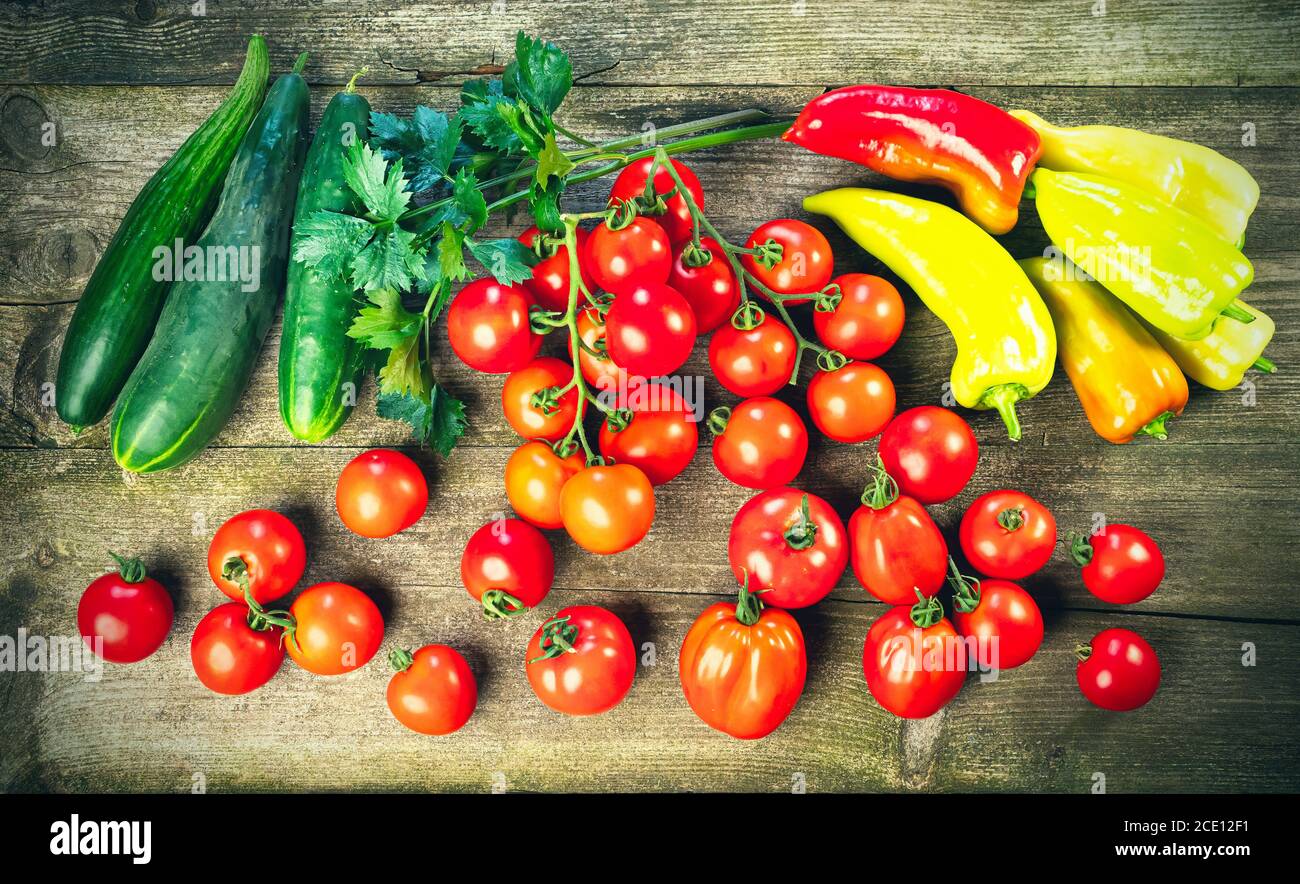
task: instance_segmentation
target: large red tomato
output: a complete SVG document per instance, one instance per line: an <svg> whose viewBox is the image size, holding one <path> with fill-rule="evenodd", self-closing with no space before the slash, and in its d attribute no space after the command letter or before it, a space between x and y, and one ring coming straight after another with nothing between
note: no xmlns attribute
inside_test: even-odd
<svg viewBox="0 0 1300 884"><path fill-rule="evenodd" d="M1164 557L1153 539L1143 531L1132 526L1113 524L1106 527L1104 531L1089 537L1077 537L1072 542L1071 553L1077 564L1082 565L1082 575L1085 585L1092 594L1101 600L1116 604L1132 604L1147 598L1158 587L1165 573Z"/></svg>
<svg viewBox="0 0 1300 884"><path fill-rule="evenodd" d="M691 261L702 252L685 243L675 249L673 264L667 284L682 294L695 314L698 334L709 334L728 320L740 305L740 292L733 269L722 247L713 238L705 237L700 240L700 245L709 258L708 263L697 265Z"/></svg>
<svg viewBox="0 0 1300 884"><path fill-rule="evenodd" d="M377 606L369 597L354 587L343 583L327 582L312 586L302 592L290 606L289 612L296 625L286 636L285 645L289 656L304 669L319 675L335 675L350 672L366 664L379 649L384 633L383 618Z"/></svg>
<svg viewBox="0 0 1300 884"><path fill-rule="evenodd" d="M457 294L447 311L447 326L450 345L458 357L468 366L483 373L507 373L523 367L534 358L540 347L542 338L532 330L529 315L533 302L527 291L520 287L502 285L488 276L468 284Z"/></svg>
<svg viewBox="0 0 1300 884"><path fill-rule="evenodd" d="M523 286L532 296L537 304L547 310L562 312L567 310L570 292L571 268L567 246L561 244L550 248L542 246L541 260L533 266L531 279L524 282ZM532 250L537 251L536 239L543 235L534 225L519 236L518 240ZM581 228L576 228L576 242L578 254L582 256L588 232ZM592 287L585 269L580 262L579 269L580 276L590 291Z"/></svg>
<svg viewBox="0 0 1300 884"><path fill-rule="evenodd" d="M1013 580L1024 578L1040 570L1052 556L1056 544L1057 530L1054 518L1048 509L1029 495L1013 490L998 490L984 494L973 502L962 517L959 533L960 544L967 559L977 570L986 575Z"/></svg>
<svg viewBox="0 0 1300 884"><path fill-rule="evenodd" d="M560 491L560 512L564 528L578 545L592 553L609 554L621 552L633 546L646 536L653 522L655 510L655 500L653 487L643 471L630 464L591 465L568 480Z"/></svg>
<svg viewBox="0 0 1300 884"><path fill-rule="evenodd" d="M1005 670L1015 668L1029 661L1040 647L1045 632L1041 612L1031 595L1016 583L1001 579L972 580L959 574L953 563L953 582L955 589L953 622L957 630L963 635L977 639L976 657L983 666L997 670Z"/></svg>
<svg viewBox="0 0 1300 884"><path fill-rule="evenodd" d="M849 273L832 280L840 288L841 298L833 310L825 311L818 309L813 311L813 322L818 337L825 346L855 360L874 360L890 349L901 335L904 322L904 304L896 288L885 279L867 274Z"/></svg>
<svg viewBox="0 0 1300 884"><path fill-rule="evenodd" d="M965 681L967 663L964 646L948 619L942 616L942 608L937 599L927 599L910 607L902 605L890 609L873 623L867 635L863 652L863 668L869 690L881 707L900 717L913 719L926 718L937 712L959 693Z"/></svg>
<svg viewBox="0 0 1300 884"><path fill-rule="evenodd" d="M190 649L192 665L201 683L214 692L227 695L247 694L269 681L279 669L283 660L282 631L277 625L263 630L255 630L249 624L249 609L243 602L231 602L216 607L201 619L192 636Z"/></svg>
<svg viewBox="0 0 1300 884"><path fill-rule="evenodd" d="M809 440L803 421L795 411L779 400L768 397L754 397L741 402L733 409L722 407L710 414L710 427L715 434L712 450L713 461L720 473L733 482L746 488L769 489L789 484L802 469L808 450Z"/></svg>
<svg viewBox="0 0 1300 884"><path fill-rule="evenodd" d="M612 228L602 221L588 236L584 250L586 267L591 280L598 288L616 294L644 285L666 283L672 263L671 245L665 232L656 222L646 217L638 216L622 227Z"/></svg>
<svg viewBox="0 0 1300 884"><path fill-rule="evenodd" d="M793 333L778 319L766 314L754 329L742 330L729 323L724 324L715 331L710 341L708 356L711 370L720 383L731 392L743 397L771 395L789 383L794 371L799 348Z"/></svg>
<svg viewBox="0 0 1300 884"><path fill-rule="evenodd" d="M729 561L737 581L760 593L764 603L783 608L799 608L814 604L826 596L837 583L847 563L848 551L843 523L830 505L820 497L792 488L780 488L762 492L745 503L738 512L731 526L728 548Z"/></svg>
<svg viewBox="0 0 1300 884"><path fill-rule="evenodd" d="M823 434L836 441L850 443L866 441L881 433L893 416L895 405L895 388L887 373L871 362L850 362L834 371L818 371L809 382L807 390L807 403L813 422Z"/></svg>
<svg viewBox="0 0 1300 884"><path fill-rule="evenodd" d="M551 590L554 576L554 558L550 544L539 530L521 519L499 519L488 523L473 533L461 557L461 580L470 595L481 602L486 619L500 619L515 616L537 606Z"/></svg>
<svg viewBox="0 0 1300 884"><path fill-rule="evenodd" d="M78 630L87 646L105 660L115 663L134 663L149 657L162 645L173 623L174 609L172 600L162 584L147 574L144 564L138 559L128 559L112 554L121 569L100 576L90 583L82 595L77 608Z"/></svg>
<svg viewBox="0 0 1300 884"><path fill-rule="evenodd" d="M445 735L460 729L473 714L477 701L477 685L473 674L463 656L447 645L426 645L413 653L404 649L394 650L390 656L390 664L396 670L387 687L386 700L392 715L406 727L418 733L429 735Z"/></svg>
<svg viewBox="0 0 1300 884"><path fill-rule="evenodd" d="M336 489L336 508L343 523L354 533L367 538L382 538L392 536L414 525L425 513L428 502L428 486L420 467L407 455L391 449L372 449L359 455L349 462L340 475Z"/></svg>
<svg viewBox="0 0 1300 884"><path fill-rule="evenodd" d="M551 357L539 357L507 377L502 389L502 408L506 420L519 435L528 439L541 439L553 442L563 438L572 428L581 401L576 386L570 388L562 395L556 396L555 392L569 384L573 376L573 364Z"/></svg>
<svg viewBox="0 0 1300 884"><path fill-rule="evenodd" d="M632 639L624 623L610 611L590 604L563 608L540 627L529 642L525 657L528 680L538 698L552 710L575 716L593 715L610 710L621 702L631 686L635 675L636 655Z"/></svg>
<svg viewBox="0 0 1300 884"><path fill-rule="evenodd" d="M764 223L753 232L745 244L746 249L761 246L771 242L780 247L780 259L770 267L755 254L742 254L741 261L745 269L767 287L779 294L817 293L829 283L833 270L833 257L829 243L821 232L805 222L789 219L779 219ZM802 303L809 299L795 299L786 302L787 306Z"/></svg>
<svg viewBox="0 0 1300 884"><path fill-rule="evenodd" d="M611 418L602 422L599 433L599 449L604 456L618 463L630 464L642 470L653 485L661 485L678 476L689 464L696 452L698 444L698 423L693 410L679 393L666 384L641 380L634 384L614 403L616 408L630 415L630 420L616 432L611 425Z"/></svg>
<svg viewBox="0 0 1300 884"><path fill-rule="evenodd" d="M862 504L850 518L849 531L852 567L855 575L864 588L878 599L892 605L908 605L916 599L918 590L924 597L933 597L943 587L948 568L948 551L943 535L925 509L913 498L898 493L897 486L881 467L877 467L875 479L862 496Z"/></svg>
<svg viewBox="0 0 1300 884"><path fill-rule="evenodd" d="M1080 649L1076 676L1080 689L1088 700L1098 707L1114 711L1130 711L1146 704L1156 693L1161 677L1161 665L1153 648L1138 633L1118 627L1100 631L1089 644Z"/></svg>
<svg viewBox="0 0 1300 884"><path fill-rule="evenodd" d="M209 548L207 563L210 576L221 591L231 598L243 602L245 583L253 600L260 604L267 604L287 594L301 578L306 562L305 545L301 534L288 518L274 511L259 509L242 512L226 521L216 532Z"/></svg>
<svg viewBox="0 0 1300 884"><path fill-rule="evenodd" d="M690 355L696 340L695 316L681 294L665 284L645 283L619 293L605 316L607 353L614 363L632 375L651 377L670 374L681 366Z"/></svg>
<svg viewBox="0 0 1300 884"><path fill-rule="evenodd" d="M628 165L617 177L611 189L609 205L631 200L644 196L651 167L656 160L652 155ZM693 234L693 221L685 200L677 193L665 200L667 210L664 214L652 215L656 222L661 225L672 244L676 245L690 239ZM704 205L704 194L697 176L685 163L675 159L669 160L690 194L697 208L702 210ZM656 168L653 185L655 194L661 196L676 188L676 183L667 169L661 165Z"/></svg>
<svg viewBox="0 0 1300 884"><path fill-rule="evenodd" d="M947 501L961 492L974 474L978 461L978 444L969 424L953 411L937 406L920 406L902 412L893 419L883 432L878 444L878 451L889 474L895 478L902 492L928 505Z"/></svg>

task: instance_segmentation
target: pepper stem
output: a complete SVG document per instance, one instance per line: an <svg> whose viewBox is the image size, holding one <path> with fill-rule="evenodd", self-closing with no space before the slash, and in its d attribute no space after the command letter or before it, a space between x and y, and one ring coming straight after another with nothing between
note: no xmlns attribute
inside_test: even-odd
<svg viewBox="0 0 1300 884"><path fill-rule="evenodd" d="M1173 415L1173 411L1165 411L1142 427L1137 433L1141 435L1147 435L1162 441L1167 440L1168 436L1167 426L1167 422Z"/></svg>
<svg viewBox="0 0 1300 884"><path fill-rule="evenodd" d="M1252 367L1260 371L1268 373L1275 373L1277 369L1276 365L1269 359L1261 355L1252 363Z"/></svg>
<svg viewBox="0 0 1300 884"><path fill-rule="evenodd" d="M1255 316L1235 301L1225 306L1221 312L1222 315L1235 320L1244 324L1255 322Z"/></svg>
<svg viewBox="0 0 1300 884"><path fill-rule="evenodd" d="M805 493L802 498L800 510L797 519L784 531L784 538L789 546L795 550L805 550L811 548L815 542L817 531L817 524L811 520L809 506L809 496Z"/></svg>
<svg viewBox="0 0 1300 884"><path fill-rule="evenodd" d="M1022 431L1014 405L1029 394L1027 388L1018 384L1001 384L987 389L980 401L980 407L995 409L1003 419L1011 441L1019 441L1022 435Z"/></svg>
<svg viewBox="0 0 1300 884"><path fill-rule="evenodd" d="M109 550L109 555L114 559L118 566L120 576L127 584L136 584L142 582L147 576L147 569L140 558L126 558Z"/></svg>

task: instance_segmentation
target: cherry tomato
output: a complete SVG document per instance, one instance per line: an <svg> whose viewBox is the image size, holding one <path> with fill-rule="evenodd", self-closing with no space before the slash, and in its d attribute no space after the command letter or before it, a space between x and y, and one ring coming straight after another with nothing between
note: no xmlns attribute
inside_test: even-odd
<svg viewBox="0 0 1300 884"><path fill-rule="evenodd" d="M1110 628L1099 632L1086 647L1080 650L1076 676L1081 691L1088 700L1100 708L1115 711L1130 711L1145 705L1156 693L1161 677L1161 666L1157 655L1151 645L1135 632L1120 628Z"/></svg>
<svg viewBox="0 0 1300 884"><path fill-rule="evenodd" d="M889 474L897 481L900 491L927 505L947 501L961 492L974 474L978 461L978 445L971 427L955 412L938 406L919 406L900 413L885 429L878 444L878 451Z"/></svg>
<svg viewBox="0 0 1300 884"><path fill-rule="evenodd" d="M589 466L567 481L560 492L560 510L564 528L578 545L592 553L611 554L623 551L633 546L646 536L653 522L655 507L653 487L643 471L629 464Z"/></svg>
<svg viewBox="0 0 1300 884"><path fill-rule="evenodd" d="M642 381L633 385L616 403L616 407L630 412L632 419L621 429L614 432L608 418L601 425L598 441L601 454L615 462L630 464L640 469L653 485L661 485L678 476L689 464L696 452L698 444L698 424L692 409L677 391L663 383Z"/></svg>
<svg viewBox="0 0 1300 884"><path fill-rule="evenodd" d="M966 669L965 648L949 620L940 615L937 620L916 612L928 610L923 604L910 607L901 605L889 610L873 623L867 635L863 652L863 668L869 690L878 703L896 716L912 719L927 718L942 708L959 693L965 681ZM938 605L937 600L929 600L931 604Z"/></svg>
<svg viewBox="0 0 1300 884"><path fill-rule="evenodd" d="M446 645L426 645L412 653L404 650L394 651L390 656L390 663L396 670L387 687L386 700L391 713L401 724L418 733L429 735L445 735L460 729L470 719L475 709L478 697L476 680L463 655Z"/></svg>
<svg viewBox="0 0 1300 884"><path fill-rule="evenodd" d="M489 276L467 284L456 296L447 311L447 324L449 341L454 352L465 364L478 371L486 373L507 373L523 367L534 358L541 345L541 336L531 330L529 314L533 301L527 290L518 287L501 285Z"/></svg>
<svg viewBox="0 0 1300 884"><path fill-rule="evenodd" d="M881 433L893 416L895 405L895 388L887 373L871 362L850 362L835 371L817 371L807 386L807 403L813 422L824 435L836 441L850 443L866 441Z"/></svg>
<svg viewBox="0 0 1300 884"><path fill-rule="evenodd" d="M764 608L759 599L742 587L738 603L716 603L705 610L696 620L685 637L679 656L679 676L686 699L694 712L709 726L739 739L758 739L772 732L788 717L802 694L806 679L807 665L804 637L798 624L788 612L777 608Z"/></svg>
<svg viewBox="0 0 1300 884"><path fill-rule="evenodd" d="M283 660L282 630L274 625L265 630L254 630L248 623L249 609L243 602L231 602L220 605L205 615L196 627L191 640L191 660L195 672L202 684L218 694L235 695L249 693L269 681L279 669Z"/></svg>
<svg viewBox="0 0 1300 884"><path fill-rule="evenodd" d="M570 263L567 246L561 244L548 251L544 246L543 257L532 269L532 277L522 284L537 304L549 311L567 311L570 290ZM543 234L534 225L519 236L518 240L531 250L535 250L535 240ZM586 230L579 227L576 231L577 250L581 259L588 234ZM592 287L585 268L580 261L579 270L580 276L590 291Z"/></svg>
<svg viewBox="0 0 1300 884"><path fill-rule="evenodd" d="M485 619L498 619L517 615L537 606L551 590L554 576L554 558L550 544L542 533L530 524L519 519L500 519L487 523L472 535L462 554L460 569L462 583L473 598L482 602Z"/></svg>
<svg viewBox="0 0 1300 884"><path fill-rule="evenodd" d="M753 232L745 244L746 249L761 246L770 240L781 246L781 258L775 265L766 268L756 255L746 254L741 255L742 266L765 286L779 294L815 293L823 289L830 281L833 270L833 257L829 243L821 232L805 222L789 219L779 219L764 223ZM805 303L808 299L786 301L787 305Z"/></svg>
<svg viewBox="0 0 1300 884"><path fill-rule="evenodd" d="M703 237L699 243L711 256L711 261L701 266L693 266L684 259L690 243L684 243L676 248L667 284L681 293L688 303L695 317L699 334L708 334L726 322L740 305L740 293L734 272L721 246L713 238Z"/></svg>
<svg viewBox="0 0 1300 884"><path fill-rule="evenodd" d="M560 508L560 492L570 478L585 468L586 463L581 451L561 459L547 443L537 441L523 443L509 458L505 470L505 482L507 497L512 508L519 517L538 527L553 529L563 527Z"/></svg>
<svg viewBox="0 0 1300 884"><path fill-rule="evenodd" d="M730 531L728 554L730 564L737 581L743 585L747 579L751 591L762 594L763 603L783 608L807 607L823 599L837 583L845 568L848 556L844 526L832 507L824 499L793 488L778 488L760 493L745 503L734 518Z"/></svg>
<svg viewBox="0 0 1300 884"><path fill-rule="evenodd" d="M1041 612L1031 595L1016 583L998 578L970 581L963 577L959 581L961 587L955 599L953 621L956 629L963 635L977 639L976 653L981 664L993 670L1009 670L1029 662L1041 645L1045 629Z"/></svg>
<svg viewBox="0 0 1300 884"><path fill-rule="evenodd" d="M916 600L918 590L924 597L933 597L944 586L948 564L948 549L942 534L923 506L912 497L899 494L896 486L881 468L877 467L875 482L862 495L862 504L850 518L849 531L852 570L868 593L891 605L907 605Z"/></svg>
<svg viewBox="0 0 1300 884"><path fill-rule="evenodd" d="M347 673L364 666L379 649L384 634L384 623L379 609L369 597L353 586L337 582L327 582L308 587L294 601L288 610L296 623L295 629L286 636L285 644L288 655L302 668L319 675L335 675Z"/></svg>
<svg viewBox="0 0 1300 884"><path fill-rule="evenodd" d="M743 397L771 395L789 383L795 367L798 345L792 332L780 320L765 314L763 320L752 330L739 330L729 322L718 328L711 338L708 355L711 370L720 383L730 392Z"/></svg>
<svg viewBox="0 0 1300 884"><path fill-rule="evenodd" d="M627 387L627 372L606 355L600 359L585 348L578 347L578 360L583 376L590 385L601 391L616 391ZM580 338L587 348L605 353L607 335L605 321L599 312L593 307L588 307L578 312L577 325Z"/></svg>
<svg viewBox="0 0 1300 884"><path fill-rule="evenodd" d="M556 398L552 388L560 389L572 382L573 364L551 357L540 357L508 375L502 389L502 408L506 420L519 435L527 439L541 439L553 442L565 436L572 428L579 406L579 392L575 386ZM549 400L541 398L534 404L535 397L547 390L551 391Z"/></svg>
<svg viewBox="0 0 1300 884"><path fill-rule="evenodd" d="M612 229L603 221L588 236L585 247L586 263L591 281L599 288L615 294L643 285L666 283L672 263L671 245L665 231L655 221L643 216L637 216L624 227Z"/></svg>
<svg viewBox="0 0 1300 884"><path fill-rule="evenodd" d="M1097 599L1116 604L1133 604L1150 596L1162 581L1165 571L1164 557L1154 540L1142 530L1127 525L1113 524L1107 526L1103 532L1086 538L1076 538L1071 545L1071 555L1082 568L1082 576L1086 587Z"/></svg>
<svg viewBox="0 0 1300 884"><path fill-rule="evenodd" d="M241 513L226 521L216 532L209 548L207 563L210 576L219 589L233 600L244 601L243 582L245 575L250 594L257 603L265 605L283 596L293 588L301 577L306 565L305 545L301 534L288 518L272 510L258 509Z"/></svg>
<svg viewBox="0 0 1300 884"><path fill-rule="evenodd" d="M631 200L644 195L647 181L654 158L646 157L625 167L615 181L610 193L609 205ZM651 216L663 228L671 243L675 245L690 239L693 234L693 221L685 200L677 193L665 201L667 213ZM704 205L704 194L697 176L685 163L675 159L669 160L690 194L697 208L702 210ZM656 169L654 177L654 192L661 196L677 186L668 170L661 166Z"/></svg>
<svg viewBox="0 0 1300 884"><path fill-rule="evenodd" d="M355 534L369 538L380 538L392 536L412 526L425 514L428 502L428 486L420 467L407 455L390 449L373 449L356 456L341 472L336 489L336 509L344 525Z"/></svg>
<svg viewBox="0 0 1300 884"><path fill-rule="evenodd" d="M690 355L696 340L695 317L685 299L678 292L666 285L649 283L625 290L616 297L606 316L606 343L609 357L631 375L650 377L670 374L682 365Z"/></svg>
<svg viewBox="0 0 1300 884"><path fill-rule="evenodd" d="M985 575L1013 580L1024 578L1040 570L1052 556L1056 543L1056 522L1049 510L1035 499L1019 491L999 490L987 493L976 499L967 509L961 520L959 538L963 552L973 567Z"/></svg>
<svg viewBox="0 0 1300 884"><path fill-rule="evenodd" d="M77 611L78 630L87 646L105 661L122 664L138 662L150 656L162 645L174 621L174 607L171 597L158 581L148 576L144 564L138 559L127 559L114 555L120 570L107 573L92 581L81 596Z"/></svg>
<svg viewBox="0 0 1300 884"><path fill-rule="evenodd" d="M538 698L552 710L575 716L582 716L603 713L617 706L628 692L634 679L636 664L635 649L630 634L622 621L611 612L598 606L580 605L561 609L534 634L528 645L525 657L529 682Z"/></svg>
<svg viewBox="0 0 1300 884"><path fill-rule="evenodd" d="M814 327L819 339L826 346L856 360L873 360L884 354L895 344L902 332L904 321L904 306L900 294L890 282L877 276L859 273L843 274L832 282L840 287L841 299L832 311L813 310Z"/></svg>
<svg viewBox="0 0 1300 884"><path fill-rule="evenodd" d="M729 480L743 487L766 490L789 484L803 467L808 449L808 435L803 421L795 411L779 400L768 397L754 397L741 402L733 409L716 409L710 417L710 424L716 434L713 441L712 453L715 466Z"/></svg>

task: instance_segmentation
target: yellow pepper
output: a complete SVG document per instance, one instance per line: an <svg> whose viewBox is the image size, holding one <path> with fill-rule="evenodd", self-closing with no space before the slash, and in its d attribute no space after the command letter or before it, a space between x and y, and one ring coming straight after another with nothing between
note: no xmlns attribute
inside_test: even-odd
<svg viewBox="0 0 1300 884"><path fill-rule="evenodd" d="M1056 338L1047 308L1021 269L996 240L963 214L935 202L879 190L843 188L806 197L802 205L807 211L829 216L857 243L899 275L949 328L959 351L949 376L955 401L968 408L998 410L1013 441L1022 436L1014 404L1039 392L1052 377L1056 355Z"/></svg>
<svg viewBox="0 0 1300 884"><path fill-rule="evenodd" d="M1132 129L1105 125L1057 127L1028 111L1014 110L1009 113L1038 132L1043 146L1039 166L1058 171L1092 173L1136 185L1203 220L1228 242L1240 246L1249 219L1259 200L1259 186L1243 166L1206 146Z"/></svg>
<svg viewBox="0 0 1300 884"><path fill-rule="evenodd" d="M1276 366L1262 355L1275 331L1274 322L1266 314L1239 300L1235 303L1254 317L1253 322L1245 323L1226 316L1217 320L1210 335L1199 341L1180 340L1149 326L1151 332L1172 357L1187 376L1206 387L1221 391L1232 389L1240 385L1247 370L1253 368L1270 373L1276 371Z"/></svg>
<svg viewBox="0 0 1300 884"><path fill-rule="evenodd" d="M1178 366L1132 313L1100 284L1090 280L1069 262L1039 257L1020 261L1020 265L1043 297L1055 323L1060 360L1097 435L1115 444L1127 443L1140 434L1166 439L1166 420L1183 412L1189 395L1188 386Z"/></svg>

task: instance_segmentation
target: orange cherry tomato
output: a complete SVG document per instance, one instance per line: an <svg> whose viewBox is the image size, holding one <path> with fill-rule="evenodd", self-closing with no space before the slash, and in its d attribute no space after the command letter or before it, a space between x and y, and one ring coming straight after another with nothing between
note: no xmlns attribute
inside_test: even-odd
<svg viewBox="0 0 1300 884"><path fill-rule="evenodd" d="M631 412L631 420L618 432L612 431L609 418L602 423L599 433L599 447L602 454L616 462L630 464L642 470L653 485L661 485L678 476L687 466L695 455L698 444L698 425L693 411L680 394L667 385L640 380L617 402L617 407Z"/></svg>
<svg viewBox="0 0 1300 884"><path fill-rule="evenodd" d="M510 426L523 438L556 441L566 435L573 425L579 406L579 395L576 386L557 398L551 393L551 401L534 404L534 396L551 388L562 388L572 380L573 369L571 364L552 357L541 357L509 375L503 385L502 394L503 413Z"/></svg>
<svg viewBox="0 0 1300 884"><path fill-rule="evenodd" d="M598 390L610 392L627 388L627 372L618 366L607 355L600 359L580 346L578 355L580 368L586 381ZM579 312L577 318L577 328L582 342L589 348L604 352L606 336L606 326L600 313L594 307L587 307Z"/></svg>
<svg viewBox="0 0 1300 884"><path fill-rule="evenodd" d="M386 693L386 700L392 714L401 724L418 733L429 735L446 735L459 729L472 717L477 701L477 685L473 674L463 656L447 645L426 645L413 653L405 650L394 651L390 656L390 663L396 671L390 680Z"/></svg>
<svg viewBox="0 0 1300 884"><path fill-rule="evenodd" d="M383 639L384 627L382 615L373 601L358 589L344 583L329 582L314 585L303 591L288 609L296 624L291 633L286 635L285 648L289 656L302 668L319 675L338 675L358 669L370 660L378 650Z"/></svg>
<svg viewBox="0 0 1300 884"><path fill-rule="evenodd" d="M611 554L623 551L633 546L646 536L654 519L655 503L653 487L643 471L629 464L589 466L565 483L560 493L560 508L563 525L575 542L592 553Z"/></svg>
<svg viewBox="0 0 1300 884"><path fill-rule="evenodd" d="M357 456L341 471L336 490L336 508L345 526L360 536L371 538L389 537L409 528L423 516L428 504L428 485L417 463L403 453L389 449L373 449Z"/></svg>
<svg viewBox="0 0 1300 884"><path fill-rule="evenodd" d="M560 506L561 490L571 478L585 468L586 463L581 451L561 459L548 444L538 441L523 443L509 458L504 472L507 497L511 506L519 517L538 527L553 529L563 527Z"/></svg>
<svg viewBox="0 0 1300 884"><path fill-rule="evenodd" d="M850 362L835 371L818 371L807 386L807 401L811 417L820 431L835 441L850 443L866 441L881 433L893 417L896 402L894 386L887 373L874 364L865 362Z"/></svg>

